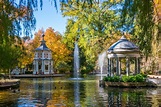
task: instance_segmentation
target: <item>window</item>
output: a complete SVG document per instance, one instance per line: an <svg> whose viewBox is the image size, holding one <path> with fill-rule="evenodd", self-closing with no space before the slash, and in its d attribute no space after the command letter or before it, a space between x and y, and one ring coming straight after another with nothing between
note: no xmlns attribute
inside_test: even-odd
<svg viewBox="0 0 161 107"><path fill-rule="evenodd" d="M45 69L47 72L48 68L48 65L45 65Z"/></svg>

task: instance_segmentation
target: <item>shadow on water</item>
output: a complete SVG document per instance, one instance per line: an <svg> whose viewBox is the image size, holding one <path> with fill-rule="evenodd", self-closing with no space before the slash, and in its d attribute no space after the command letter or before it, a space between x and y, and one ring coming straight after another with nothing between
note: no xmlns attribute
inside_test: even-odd
<svg viewBox="0 0 161 107"><path fill-rule="evenodd" d="M11 91L0 91L0 107L54 107L157 107L161 106L161 88L109 88L105 88L99 87L99 79L97 79L93 78L80 80L81 81L75 80L74 81L63 77L60 77L56 78L42 78L26 79L22 79L21 82L20 87L20 91L15 93Z"/></svg>

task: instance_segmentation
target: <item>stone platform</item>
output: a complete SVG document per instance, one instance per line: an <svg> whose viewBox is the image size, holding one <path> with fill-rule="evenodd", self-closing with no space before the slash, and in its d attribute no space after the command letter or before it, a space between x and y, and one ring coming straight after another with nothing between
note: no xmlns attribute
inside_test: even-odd
<svg viewBox="0 0 161 107"><path fill-rule="evenodd" d="M0 80L0 90L14 88L18 88L20 84L20 80L18 79L4 79Z"/></svg>
<svg viewBox="0 0 161 107"><path fill-rule="evenodd" d="M25 74L21 75L11 75L11 78L40 78L53 77L61 77L66 75L64 74L59 74L45 75L38 75L28 74Z"/></svg>

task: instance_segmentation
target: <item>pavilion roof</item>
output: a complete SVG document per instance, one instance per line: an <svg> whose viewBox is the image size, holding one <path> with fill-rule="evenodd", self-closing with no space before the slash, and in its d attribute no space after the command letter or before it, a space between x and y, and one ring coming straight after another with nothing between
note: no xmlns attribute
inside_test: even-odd
<svg viewBox="0 0 161 107"><path fill-rule="evenodd" d="M119 40L109 47L111 48L108 49L108 53L111 53L116 52L114 53L121 52L135 52L133 53L138 52L140 51L138 47L139 46L137 46L132 42L128 40L123 36L119 39Z"/></svg>

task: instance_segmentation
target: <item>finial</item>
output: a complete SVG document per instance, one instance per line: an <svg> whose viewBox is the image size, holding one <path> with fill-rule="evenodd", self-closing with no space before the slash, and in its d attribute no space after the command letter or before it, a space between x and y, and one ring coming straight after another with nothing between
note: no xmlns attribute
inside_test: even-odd
<svg viewBox="0 0 161 107"><path fill-rule="evenodd" d="M45 36L43 32L42 37L43 42L44 40L44 36Z"/></svg>
<svg viewBox="0 0 161 107"><path fill-rule="evenodd" d="M126 39L125 34L126 36L126 32L123 32L123 34L121 38L122 39Z"/></svg>

